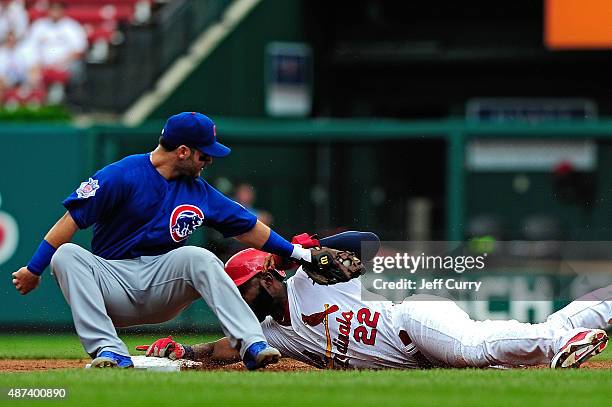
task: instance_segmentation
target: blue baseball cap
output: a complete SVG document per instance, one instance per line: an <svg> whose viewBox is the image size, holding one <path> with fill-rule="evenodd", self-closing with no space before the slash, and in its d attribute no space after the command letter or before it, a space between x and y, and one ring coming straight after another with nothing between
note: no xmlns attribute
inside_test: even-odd
<svg viewBox="0 0 612 407"><path fill-rule="evenodd" d="M213 121L208 117L200 113L194 112L184 112L171 116L166 122L162 131L162 138L169 144L176 147L183 145L195 148L203 153L213 157L224 157L231 153L231 149L224 145L216 141L216 128Z"/></svg>

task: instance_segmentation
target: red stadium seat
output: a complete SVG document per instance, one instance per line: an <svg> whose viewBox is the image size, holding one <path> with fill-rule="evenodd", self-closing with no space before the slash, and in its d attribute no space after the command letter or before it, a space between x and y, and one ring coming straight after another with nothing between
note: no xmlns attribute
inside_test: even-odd
<svg viewBox="0 0 612 407"><path fill-rule="evenodd" d="M84 24L97 24L106 21L111 20L123 22L131 22L133 19L136 5L140 3L150 3L150 0L70 0L66 2L68 6L66 12L67 15ZM46 16L47 2L43 0L33 2L29 3L28 11L31 22L43 17Z"/></svg>
<svg viewBox="0 0 612 407"><path fill-rule="evenodd" d="M93 5L98 6L110 4L115 5L134 5L140 2L152 3L152 0L64 0L68 7L72 6L87 5ZM47 8L50 0L30 0L26 2L28 8L34 7L43 8Z"/></svg>
<svg viewBox="0 0 612 407"><path fill-rule="evenodd" d="M41 9L33 7L32 7L28 9L28 13L30 21L31 22L32 22L40 18L45 17L47 13L45 9Z"/></svg>
<svg viewBox="0 0 612 407"><path fill-rule="evenodd" d="M109 43L117 29L117 25L116 21L104 21L106 22L95 24L84 24L84 27L87 33L88 39L90 44L98 40L103 40Z"/></svg>
<svg viewBox="0 0 612 407"><path fill-rule="evenodd" d="M132 5L122 5L118 6L110 5L99 6L95 5L82 5L78 6L67 7L66 14L72 18L82 23L98 23L109 20L127 22L131 21L134 13L134 9Z"/></svg>
<svg viewBox="0 0 612 407"><path fill-rule="evenodd" d="M40 105L44 104L46 100L47 94L46 90L43 88L39 88L26 90L17 87L7 90L2 101L1 101L3 105L20 105L35 104Z"/></svg>
<svg viewBox="0 0 612 407"><path fill-rule="evenodd" d="M104 5L108 4L119 5L133 5L141 1L151 2L147 0L65 0L65 2L68 6L77 5Z"/></svg>
<svg viewBox="0 0 612 407"><path fill-rule="evenodd" d="M54 83L58 83L67 84L70 78L70 73L66 70L60 70L52 68L45 68L42 73L43 81L47 86Z"/></svg>

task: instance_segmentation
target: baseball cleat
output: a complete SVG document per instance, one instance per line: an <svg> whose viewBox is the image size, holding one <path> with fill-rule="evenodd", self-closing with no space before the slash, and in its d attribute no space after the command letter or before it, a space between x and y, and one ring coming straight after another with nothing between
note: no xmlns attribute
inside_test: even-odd
<svg viewBox="0 0 612 407"><path fill-rule="evenodd" d="M606 348L608 337L605 331L597 329L589 329L579 333L570 339L552 359L550 368L578 368L583 362L600 353Z"/></svg>
<svg viewBox="0 0 612 407"><path fill-rule="evenodd" d="M276 349L270 346L264 341L252 343L247 350L243 358L243 362L248 370L255 370L266 366L269 364L277 363L281 356L280 352Z"/></svg>
<svg viewBox="0 0 612 407"><path fill-rule="evenodd" d="M109 351L103 351L94 359L91 364L91 368L133 368L134 366L131 357L122 355Z"/></svg>

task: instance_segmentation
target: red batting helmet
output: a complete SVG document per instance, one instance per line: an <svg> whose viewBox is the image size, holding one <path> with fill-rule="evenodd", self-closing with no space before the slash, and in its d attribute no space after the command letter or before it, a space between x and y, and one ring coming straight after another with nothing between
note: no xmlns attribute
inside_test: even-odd
<svg viewBox="0 0 612 407"><path fill-rule="evenodd" d="M253 248L249 248L241 251L232 256L225 264L225 271L234 282L236 286L240 286L249 280L254 276L266 270L264 268L264 263L269 254ZM284 271L273 269L272 270L278 275L284 278L286 276Z"/></svg>

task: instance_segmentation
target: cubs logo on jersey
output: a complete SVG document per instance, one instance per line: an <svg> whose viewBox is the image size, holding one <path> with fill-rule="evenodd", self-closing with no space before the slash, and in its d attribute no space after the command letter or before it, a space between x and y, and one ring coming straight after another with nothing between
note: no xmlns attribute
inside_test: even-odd
<svg viewBox="0 0 612 407"><path fill-rule="evenodd" d="M171 214L169 226L170 228L170 233L173 241L178 242L185 240L199 227L204 223L204 215L201 209L196 206L184 204L176 207Z"/></svg>

